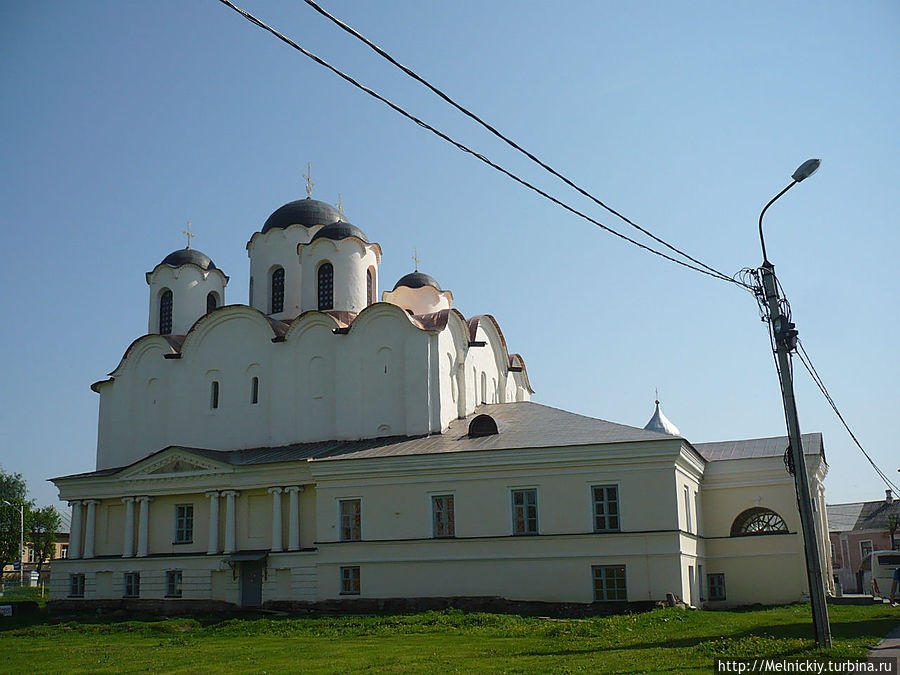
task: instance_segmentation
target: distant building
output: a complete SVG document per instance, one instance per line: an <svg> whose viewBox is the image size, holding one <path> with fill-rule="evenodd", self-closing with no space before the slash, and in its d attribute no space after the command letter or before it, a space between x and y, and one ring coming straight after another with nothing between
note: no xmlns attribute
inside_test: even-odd
<svg viewBox="0 0 900 675"><path fill-rule="evenodd" d="M149 301L148 333L134 340L109 378L92 385L100 397L96 470L52 479L72 508L72 539L68 559L55 562L50 595L61 602L208 602L210 606L299 606L326 603L365 607L393 599L501 598L505 600L599 604L652 603L672 594L693 605L725 606L800 601L808 591L794 483L783 462L786 437L693 444L657 408L645 429L627 426L532 403L528 371L490 314L466 318L453 305L453 294L416 269L379 295L381 248L330 205L307 198L278 208L249 239L249 305L225 304L227 277L208 256L189 248L170 253L147 274ZM827 470L821 433L803 436L826 585L832 578L825 543L824 480ZM565 349L567 324L547 350ZM460 260L460 274L473 273Z"/></svg>
<svg viewBox="0 0 900 675"><path fill-rule="evenodd" d="M54 560L60 560L68 557L69 532L58 532L56 535L51 556L44 559L40 572L40 581L45 584L49 582L51 571L50 563ZM36 553L30 542L26 542L23 555L26 580L30 572L38 570L38 561ZM8 564L2 568L4 581L19 581L19 563L17 559L14 563Z"/></svg>
<svg viewBox="0 0 900 675"><path fill-rule="evenodd" d="M845 593L861 593L860 564L867 554L878 550L892 550L889 529L889 521L891 517L900 518L900 501L896 500L889 489L884 500L827 505L827 511L832 561L835 580L840 582L842 588ZM895 537L895 546L900 546L900 530Z"/></svg>

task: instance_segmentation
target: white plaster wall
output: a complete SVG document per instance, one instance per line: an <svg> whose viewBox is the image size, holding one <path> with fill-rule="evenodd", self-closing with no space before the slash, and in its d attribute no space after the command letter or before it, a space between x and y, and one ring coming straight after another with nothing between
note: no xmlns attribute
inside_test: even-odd
<svg viewBox="0 0 900 675"><path fill-rule="evenodd" d="M375 291L373 298L377 299L378 269L380 258L377 245L363 243L354 237L339 240L321 239L300 248L303 273L302 311L318 310L318 273L320 266L329 261L334 267L334 310L358 313L368 306L366 273L370 268L375 275Z"/></svg>
<svg viewBox="0 0 900 675"><path fill-rule="evenodd" d="M159 333L159 319L160 299L165 289L172 290L173 296L172 334L185 335L193 324L207 313L207 297L210 292L216 293L218 299L217 307L225 305L225 287L228 280L220 270L214 269L204 271L195 265L189 264L174 268L168 265L160 264L147 277L150 290L148 333Z"/></svg>
<svg viewBox="0 0 900 675"><path fill-rule="evenodd" d="M284 311L272 315L275 319L292 318L301 313L302 283L302 275L300 259L297 252L298 245L307 243L311 236L310 230L301 225L293 225L285 229L276 228L264 233L255 233L247 245L250 261L250 277L253 281L253 289L251 305L266 315L270 313L271 286L271 272L278 267L285 269L284 299Z"/></svg>

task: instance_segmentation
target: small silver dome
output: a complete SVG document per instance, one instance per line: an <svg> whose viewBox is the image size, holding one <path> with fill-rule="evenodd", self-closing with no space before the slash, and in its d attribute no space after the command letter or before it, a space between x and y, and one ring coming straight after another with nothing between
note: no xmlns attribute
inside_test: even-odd
<svg viewBox="0 0 900 675"><path fill-rule="evenodd" d="M680 436L681 432L661 411L659 399L654 402L656 406L654 414L644 428L646 430L663 433L675 436Z"/></svg>

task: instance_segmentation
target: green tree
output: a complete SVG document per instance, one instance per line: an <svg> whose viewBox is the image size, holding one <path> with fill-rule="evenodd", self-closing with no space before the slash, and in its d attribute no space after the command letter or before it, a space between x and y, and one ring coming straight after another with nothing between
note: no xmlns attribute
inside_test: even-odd
<svg viewBox="0 0 900 675"><path fill-rule="evenodd" d="M45 560L52 557L57 533L60 527L61 521L60 515L52 505L41 508L31 510L27 535L27 540L34 551L37 568L39 575Z"/></svg>
<svg viewBox="0 0 900 675"><path fill-rule="evenodd" d="M20 520L19 505L25 504L26 527L30 509L30 505L27 500L27 487L25 481L19 473L8 473L0 469L0 571L5 566L18 560L20 555Z"/></svg>

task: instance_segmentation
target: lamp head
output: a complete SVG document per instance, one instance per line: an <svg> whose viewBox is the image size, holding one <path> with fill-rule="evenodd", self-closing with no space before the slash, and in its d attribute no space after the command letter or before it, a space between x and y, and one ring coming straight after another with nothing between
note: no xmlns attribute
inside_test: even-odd
<svg viewBox="0 0 900 675"><path fill-rule="evenodd" d="M801 182L816 172L821 163L821 159L809 159L799 166L796 171L792 175L792 179L797 182Z"/></svg>

